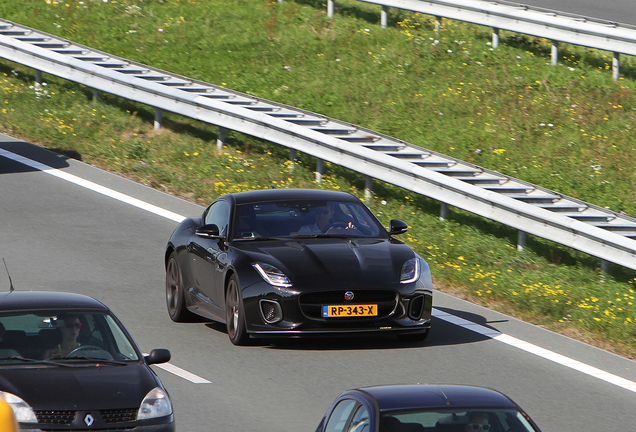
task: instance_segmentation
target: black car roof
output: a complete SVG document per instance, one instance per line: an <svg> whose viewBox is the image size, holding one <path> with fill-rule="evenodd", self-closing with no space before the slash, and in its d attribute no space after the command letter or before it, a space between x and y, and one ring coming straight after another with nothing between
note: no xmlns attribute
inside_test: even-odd
<svg viewBox="0 0 636 432"><path fill-rule="evenodd" d="M263 190L248 191L225 195L221 198L232 200L237 204L242 204L254 202L282 200L288 199L329 200L354 201L360 201L356 197L346 192L332 191L316 189L265 189Z"/></svg>
<svg viewBox="0 0 636 432"><path fill-rule="evenodd" d="M5 311L31 310L44 309L98 309L106 311L109 310L104 304L88 296L78 294L62 292L36 291L15 291L0 293L0 312Z"/></svg>
<svg viewBox="0 0 636 432"><path fill-rule="evenodd" d="M504 407L517 408L516 404L505 395L497 391L483 387L460 385L389 385L360 388L351 391L365 393L377 401L380 410L390 410L411 409L427 407L431 408L472 407Z"/></svg>

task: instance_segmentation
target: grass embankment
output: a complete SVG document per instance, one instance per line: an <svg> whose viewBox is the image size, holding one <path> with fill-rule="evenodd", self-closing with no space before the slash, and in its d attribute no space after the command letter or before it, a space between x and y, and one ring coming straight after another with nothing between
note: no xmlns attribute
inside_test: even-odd
<svg viewBox="0 0 636 432"><path fill-rule="evenodd" d="M0 3L0 16L114 54L180 74L348 121L630 215L636 215L634 122L634 70L632 58L622 58L623 78L612 82L609 53L562 45L560 66L550 66L548 41L507 33L499 50L491 50L489 29L448 21L436 32L430 17L392 10L390 29L379 28L379 7L350 0L337 1L336 17L327 20L324 7L317 1L210 0L188 1L151 0L81 1L26 0ZM313 181L314 158L302 154L292 173L286 148L231 132L224 152L215 150L217 128L165 113L165 128L153 132L153 109L108 95L94 104L91 89L46 76L47 86L34 86L34 70L4 62L0 127L6 133L32 141L200 203L208 203L222 193L265 187L315 187L346 190L362 196L363 177L331 164L321 185ZM445 223L438 219L439 203L376 181L371 208L386 225L390 217L403 219L412 227L403 238L430 262L437 289L450 291L631 357L636 353L635 272L612 266L608 275L601 275L597 259L537 238L530 238L524 253L516 252L516 231L452 208Z"/></svg>

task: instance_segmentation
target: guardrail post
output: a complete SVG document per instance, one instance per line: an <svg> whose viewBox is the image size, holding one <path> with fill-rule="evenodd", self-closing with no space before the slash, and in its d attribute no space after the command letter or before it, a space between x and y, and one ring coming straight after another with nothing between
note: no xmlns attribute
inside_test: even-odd
<svg viewBox="0 0 636 432"><path fill-rule="evenodd" d="M224 144L225 142L227 129L223 127L219 127L219 130L217 138L217 149L219 150L223 149Z"/></svg>
<svg viewBox="0 0 636 432"><path fill-rule="evenodd" d="M558 63L559 42L557 41L552 41L551 52L551 65L556 66Z"/></svg>
<svg viewBox="0 0 636 432"><path fill-rule="evenodd" d="M93 102L99 102L100 100L100 90L96 89L93 89Z"/></svg>
<svg viewBox="0 0 636 432"><path fill-rule="evenodd" d="M370 201L372 197L373 193L373 178L370 176L366 176L365 179L365 199L366 201Z"/></svg>
<svg viewBox="0 0 636 432"><path fill-rule="evenodd" d="M605 283L606 278L606 274L609 272L609 268L610 262L606 260L602 259L601 260L601 268L600 283Z"/></svg>
<svg viewBox="0 0 636 432"><path fill-rule="evenodd" d="M523 231L518 231L518 235L517 248L518 252L522 252L524 250L526 243L527 237L527 233Z"/></svg>
<svg viewBox="0 0 636 432"><path fill-rule="evenodd" d="M332 0L328 0L327 3L327 14L328 18L332 18L333 17L334 9L334 1Z"/></svg>
<svg viewBox="0 0 636 432"><path fill-rule="evenodd" d="M162 124L162 117L163 119L162 111L160 108L156 108L155 110L154 129L155 130L157 130L161 128Z"/></svg>
<svg viewBox="0 0 636 432"><path fill-rule="evenodd" d="M439 219L442 221L443 221L447 218L448 214L448 207L447 203L442 202L440 206L440 215Z"/></svg>
<svg viewBox="0 0 636 432"><path fill-rule="evenodd" d="M620 55L617 51L613 53L612 68L613 74L613 78L616 82L619 78L620 66Z"/></svg>
<svg viewBox="0 0 636 432"><path fill-rule="evenodd" d="M42 72L43 71L39 70L34 71L36 72L35 80L37 84L42 84L43 80L43 77Z"/></svg>
<svg viewBox="0 0 636 432"><path fill-rule="evenodd" d="M381 11L381 26L382 28L386 28L388 24L388 7L383 5Z"/></svg>
<svg viewBox="0 0 636 432"><path fill-rule="evenodd" d="M297 161L297 150L295 149L290 149L290 154L289 158L291 163L289 169L290 173L293 173L295 169L295 165Z"/></svg>
<svg viewBox="0 0 636 432"><path fill-rule="evenodd" d="M492 47L493 49L497 49L499 45L499 28L493 28L492 37Z"/></svg>
<svg viewBox="0 0 636 432"><path fill-rule="evenodd" d="M435 19L436 19L435 26L435 31L440 31L442 25L442 21L443 17L440 16L436 16Z"/></svg>
<svg viewBox="0 0 636 432"><path fill-rule="evenodd" d="M317 159L316 174L316 183L320 183L324 174L324 160L320 159Z"/></svg>

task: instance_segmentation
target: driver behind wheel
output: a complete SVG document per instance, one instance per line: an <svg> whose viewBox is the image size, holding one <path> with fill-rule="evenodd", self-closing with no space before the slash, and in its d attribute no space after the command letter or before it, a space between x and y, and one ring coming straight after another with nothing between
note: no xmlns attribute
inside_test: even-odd
<svg viewBox="0 0 636 432"><path fill-rule="evenodd" d="M323 207L318 207L313 210L313 213L315 217L315 223L307 225L301 227L298 232L312 232L323 233L327 231L332 224L331 220L334 213L333 208L333 204L329 204Z"/></svg>
<svg viewBox="0 0 636 432"><path fill-rule="evenodd" d="M82 345L77 340L82 324L78 315L65 315L63 316L58 316L56 321L64 323L58 329L62 336L62 340L60 344L46 351L43 358L47 360L52 359L66 357L73 351Z"/></svg>

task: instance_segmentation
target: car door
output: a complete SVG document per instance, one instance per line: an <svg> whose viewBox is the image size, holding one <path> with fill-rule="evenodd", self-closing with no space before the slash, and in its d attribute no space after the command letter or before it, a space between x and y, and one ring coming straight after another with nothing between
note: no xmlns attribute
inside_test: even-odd
<svg viewBox="0 0 636 432"><path fill-rule="evenodd" d="M188 251L191 258L191 269L195 287L193 294L199 299L198 306L205 315L212 315L209 317L224 320L224 299L223 286L225 271L228 264L227 239L231 209L230 204L224 200L213 202L206 212L203 220L204 226L216 225L218 229L218 236L212 236L196 232L191 236Z"/></svg>

